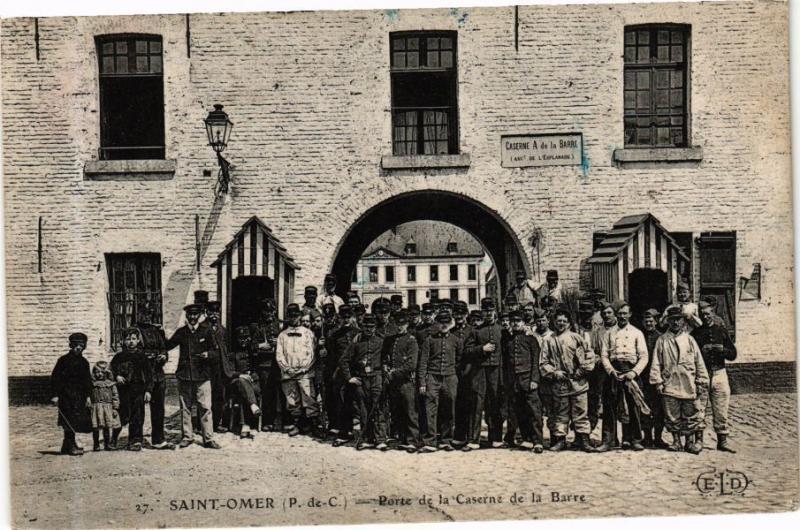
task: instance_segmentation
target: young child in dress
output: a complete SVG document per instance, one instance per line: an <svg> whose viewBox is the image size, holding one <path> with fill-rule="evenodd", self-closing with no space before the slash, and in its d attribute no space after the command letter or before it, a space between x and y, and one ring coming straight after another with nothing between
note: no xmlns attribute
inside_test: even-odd
<svg viewBox="0 0 800 530"><path fill-rule="evenodd" d="M101 429L103 433L103 450L113 450L110 445L111 437L111 429L116 429L120 427L120 420L118 411L120 403L118 393L112 372L105 361L98 361L93 368L92 372L93 386L91 399L92 404L93 451L100 451L100 442L99 437Z"/></svg>

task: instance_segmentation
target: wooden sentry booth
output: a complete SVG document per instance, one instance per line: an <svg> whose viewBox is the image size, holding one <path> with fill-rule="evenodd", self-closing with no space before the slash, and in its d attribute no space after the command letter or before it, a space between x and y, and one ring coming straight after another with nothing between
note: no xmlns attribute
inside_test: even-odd
<svg viewBox="0 0 800 530"><path fill-rule="evenodd" d="M624 217L616 222L611 230L594 234L594 252L587 262L591 267L593 287L605 291L607 301L628 300L635 314L652 307L662 311L670 303L679 279L691 281L687 276L691 260L676 241L652 214L645 213Z"/></svg>
<svg viewBox="0 0 800 530"><path fill-rule="evenodd" d="M217 298L222 304L222 313L223 323L230 331L241 325L245 325L258 320L261 300L265 298L272 298L276 303L279 318L283 318L286 305L293 301L295 273L299 268L280 241L273 233L256 215L244 223L211 266L217 270Z"/></svg>

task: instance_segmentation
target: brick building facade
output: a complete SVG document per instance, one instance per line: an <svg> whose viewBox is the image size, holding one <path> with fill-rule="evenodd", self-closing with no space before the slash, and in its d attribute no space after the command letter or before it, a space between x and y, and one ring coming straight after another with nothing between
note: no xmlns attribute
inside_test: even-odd
<svg viewBox="0 0 800 530"><path fill-rule="evenodd" d="M164 326L169 333L181 323L181 308L195 289L217 290L216 270L209 267L243 223L257 215L298 263L294 285L320 284L325 271L351 269L371 238L395 223L425 218L453 222L477 236L492 254L504 282L520 267L540 282L546 269L557 269L565 285L587 284L595 232L607 232L624 216L649 212L690 247L693 291L701 293L700 235L735 232L730 278L741 362L793 361L795 356L790 160L787 5L781 1L658 5L525 6L501 8L40 18L5 19L2 23L2 56L9 376L48 375L70 332L80 329L89 334L89 361L108 356L112 330L109 299L116 254L146 254L148 275L157 272ZM103 160L100 93L104 35L154 35L149 68L163 79L163 151L147 160ZM679 24L686 85L684 123L667 132L680 148L626 149L625 29L644 24ZM445 32L453 54L454 89L447 139L426 156L398 149L393 87L392 36L425 30ZM502 135L581 134L581 164L515 168L501 164ZM226 154L233 164L230 194L214 199L216 165L202 122L214 103L222 103L235 125ZM741 277L758 283L758 295L743 295ZM419 134L428 134L428 114Z"/></svg>

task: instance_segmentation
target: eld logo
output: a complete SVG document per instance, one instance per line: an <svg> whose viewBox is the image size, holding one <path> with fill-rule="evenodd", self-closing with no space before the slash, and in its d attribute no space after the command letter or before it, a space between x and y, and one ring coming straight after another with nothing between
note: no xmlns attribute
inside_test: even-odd
<svg viewBox="0 0 800 530"><path fill-rule="evenodd" d="M711 495L715 494L721 496L742 495L751 483L747 476L743 472L726 469L721 471L717 471L716 467L700 474L694 483L700 493L707 495Z"/></svg>

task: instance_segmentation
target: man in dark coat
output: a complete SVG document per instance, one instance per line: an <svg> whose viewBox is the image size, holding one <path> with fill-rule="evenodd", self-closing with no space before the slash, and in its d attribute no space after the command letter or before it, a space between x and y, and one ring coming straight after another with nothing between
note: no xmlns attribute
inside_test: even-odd
<svg viewBox="0 0 800 530"><path fill-rule="evenodd" d="M453 445L457 448L463 448L466 444L468 427L471 410L471 404L470 399L472 395L471 390L472 365L466 356L462 356L462 360L456 368L458 381L454 425L454 436ZM459 339L463 351L466 342L473 329L466 321L469 310L465 301L455 301L453 309L453 317L456 323L450 332Z"/></svg>
<svg viewBox="0 0 800 530"><path fill-rule="evenodd" d="M505 390L509 399L509 407L513 413L522 435L521 448L539 453L543 453L542 408L538 392L540 377L539 367L540 349L538 340L527 333L523 312L518 310L510 312L511 330L503 347L505 372L504 376ZM515 435L510 421L506 437L513 439Z"/></svg>
<svg viewBox="0 0 800 530"><path fill-rule="evenodd" d="M661 397L658 393L655 386L650 383L649 375L656 343L661 334L657 328L660 315L656 309L649 309L644 312L642 331L644 335L648 351L648 362L641 378L643 393L651 411L650 415L642 416L642 423L644 434L644 446L665 449L670 445L662 439L664 428L664 411Z"/></svg>
<svg viewBox="0 0 800 530"><path fill-rule="evenodd" d="M143 440L143 428L145 417L145 406L150 401L152 388L152 365L145 355L140 332L137 328L129 328L123 331L123 346L121 351L115 355L110 364L111 370L116 377L117 384L120 400L120 410L126 410L129 414L128 421L128 443L127 448L132 451L141 451ZM113 430L112 441L112 448L116 447L118 437L121 429Z"/></svg>
<svg viewBox="0 0 800 530"><path fill-rule="evenodd" d="M206 303L206 326L204 326L207 335L206 342L208 346L208 363L211 386L213 427L215 432L223 433L227 431L223 424L223 415L226 398L226 388L234 373L234 368L229 356L227 330L220 324L220 316L221 304L217 300Z"/></svg>
<svg viewBox="0 0 800 530"><path fill-rule="evenodd" d="M281 387L281 373L275 358L277 337L281 330L277 317L274 301L270 298L266 298L262 301L260 321L250 324L250 335L257 358L258 376L261 388L261 430L265 432L270 431L281 431L283 427L283 413L285 409L285 401Z"/></svg>
<svg viewBox="0 0 800 530"><path fill-rule="evenodd" d="M190 446L193 442L191 412L196 404L199 417L204 447L215 449L221 448L213 439L212 393L209 372L207 335L205 327L200 325L199 320L204 308L197 304L190 304L184 307L187 324L177 329L166 345L168 351L180 346L178 367L176 373L181 409L182 438L179 447L184 448Z"/></svg>
<svg viewBox="0 0 800 530"><path fill-rule="evenodd" d="M89 363L82 355L87 343L87 336L82 333L73 333L69 338L69 352L58 359L51 376L51 385L53 396L52 401L58 408L59 412L58 425L62 427L64 432L61 453L74 456L79 456L83 454L83 449L76 444L76 431L82 432L87 429L85 424L89 418L89 410L91 404L92 381Z"/></svg>
<svg viewBox="0 0 800 530"><path fill-rule="evenodd" d="M421 446L417 405L416 378L416 369L418 361L419 349L415 335L408 330L409 320L408 313L400 308L393 316L394 322L398 329L398 333L387 338L384 343L384 358L388 368L386 375L388 382L393 429L399 436L400 447L408 452L414 452Z"/></svg>
<svg viewBox="0 0 800 530"><path fill-rule="evenodd" d="M257 429L258 417L261 413L259 405L261 392L258 377L257 359L252 345L249 326L238 326L236 330L236 343L234 351L230 353L230 360L233 370L233 377L229 379L228 393L231 398L239 405L241 425L240 437L246 439L253 439L254 435L251 429Z"/></svg>
<svg viewBox="0 0 800 530"><path fill-rule="evenodd" d="M349 407L345 407L345 382L342 372L339 366L341 357L349 348L359 331L355 324L355 314L351 305L341 305L339 311L340 327L336 328L326 341L327 349L323 373L325 390L324 401L328 414L329 423L328 428L330 433L336 437L333 445L340 445L346 442L352 429L353 410Z"/></svg>
<svg viewBox="0 0 800 530"><path fill-rule="evenodd" d="M154 309L150 302L146 302L141 308L136 326L139 329L145 356L151 364L152 374L152 387L149 405L151 424L151 446L155 449L174 449L174 445L165 440L164 431L166 392L166 381L163 367L168 362L168 354L166 350L166 336L161 326L153 323Z"/></svg>

